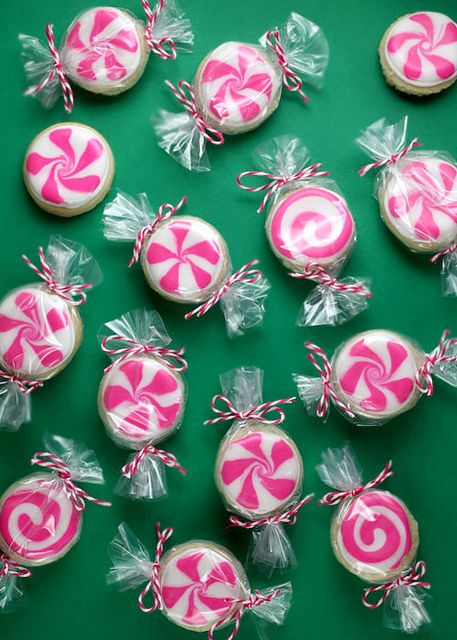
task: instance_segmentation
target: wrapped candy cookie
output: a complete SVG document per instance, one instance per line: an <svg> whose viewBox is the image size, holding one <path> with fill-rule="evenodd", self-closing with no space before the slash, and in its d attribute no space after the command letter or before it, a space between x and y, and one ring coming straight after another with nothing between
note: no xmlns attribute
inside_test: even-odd
<svg viewBox="0 0 457 640"><path fill-rule="evenodd" d="M146 19L146 24L126 10L114 7L104 6L87 9L76 17L63 36L60 46L56 46L52 24L46 24L46 45L34 36L20 34L20 40L25 73L28 85L24 95L35 96L44 107L51 108L62 95L66 112L71 114L74 104L72 83L92 93L114 96L129 89L138 82L144 71L150 52L163 59L175 59L178 50L191 51L193 43L193 35L189 21L183 12L175 5L174 0L159 0L153 10L148 0L141 0Z"/></svg>
<svg viewBox="0 0 457 640"><path fill-rule="evenodd" d="M146 548L130 529L123 522L118 529L118 534L110 544L109 549L112 565L106 581L110 584L116 584L122 590L129 589L145 585L138 598L139 607L145 614L159 610L174 624L190 631L207 632L209 640L213 640L215 631L224 627L231 626L226 640L233 640L237 634L243 615L249 611L265 626L265 622L276 625L282 625L289 609L292 595L291 583L287 583L271 588L251 591L245 571L237 559L223 547L210 541L194 540L175 546L164 554L164 546L173 533L172 527L161 530L160 525L156 525L158 539L153 560ZM260 637L266 639L261 627L257 627Z"/></svg>
<svg viewBox="0 0 457 640"><path fill-rule="evenodd" d="M7 610L15 606L23 591L17 580L31 576L30 568L44 565L57 561L67 553L79 539L86 502L90 502L103 506L111 506L109 502L92 497L79 486L79 482L103 484L103 473L93 451L78 442L58 436L47 436L45 440L46 451L36 453L30 463L40 468L38 472L18 481L8 488L0 498L0 563L2 567L0 574L0 609Z"/></svg>
<svg viewBox="0 0 457 640"><path fill-rule="evenodd" d="M21 257L43 282L24 285L9 292L0 301L0 424L14 431L30 418L30 392L43 385L44 381L59 373L70 361L76 352L82 340L82 321L77 308L85 302L88 290L100 281L101 273L95 260L86 248L77 243L58 236L51 236L46 251L39 247L39 267L32 263L25 255Z"/></svg>
<svg viewBox="0 0 457 640"><path fill-rule="evenodd" d="M220 445L215 464L215 482L228 510L234 514L230 518L231 526L252 530L252 540L248 554L247 564L272 574L274 570L283 571L296 565L293 548L283 528L284 524L295 525L299 509L311 500L312 494L301 499L304 470L300 452L291 437L278 426L286 419L281 405L293 403L297 398L288 398L262 403L263 370L253 367L243 367L222 374L220 378L223 394L212 398L211 407L218 417L208 420L204 424L213 424L225 421L234 421Z"/></svg>
<svg viewBox="0 0 457 640"><path fill-rule="evenodd" d="M259 170L244 171L237 178L237 183L244 190L265 193L257 213L266 212L265 230L272 251L287 269L292 277L307 279L319 285L307 296L298 318L298 326L340 325L366 309L371 293L366 280L357 280L351 277L337 279L356 242L356 230L355 223L346 201L327 171L322 171L320 163L310 164L310 154L299 138L290 136L280 136L257 146L253 154L253 161Z"/></svg>
<svg viewBox="0 0 457 640"><path fill-rule="evenodd" d="M359 174L364 175L372 169L382 168L376 177L375 196L379 201L381 215L387 227L406 247L415 252L434 254L430 259L433 264L442 259L442 268L443 294L457 296L457 163L448 153L437 151L418 150L419 143L416 137L407 144L407 132L408 118L405 117L395 124L388 124L385 119L379 120L368 127L355 142L375 161L361 168Z"/></svg>
<svg viewBox="0 0 457 640"><path fill-rule="evenodd" d="M220 302L224 315L229 336L243 335L247 329L260 325L263 319L265 302L269 285L260 270L253 268L259 261L253 260L233 273L228 248L222 236L212 225L201 218L187 215L174 216L188 199L184 196L177 205L162 204L155 213L144 193L135 198L120 192L113 201L106 206L103 214L104 234L108 240L134 242L133 256L128 263L129 267L140 260L146 280L153 290L166 299L174 302L188 304L200 304L184 316L186 320L195 315L199 318Z"/></svg>
<svg viewBox="0 0 457 640"><path fill-rule="evenodd" d="M437 377L453 387L457 387L457 339L448 337L448 332L444 331L438 346L428 354L411 340L393 331L380 329L359 333L339 346L331 360L319 346L309 342L305 343L309 359L318 373L318 377L294 375L300 396L308 413L326 420L332 403L350 421L357 425L381 425L414 407L422 395L432 396L434 391L433 377Z"/></svg>
<svg viewBox="0 0 457 640"><path fill-rule="evenodd" d="M414 518L401 500L389 492L377 488L393 474L391 460L377 476L364 485L360 468L350 447L346 445L343 449L329 449L322 455L322 464L316 468L322 481L335 490L323 497L319 503L338 507L332 521L330 539L336 559L349 571L372 585L364 590L362 601L365 606L373 610L385 604L384 617L386 626L413 634L426 624L431 622L425 604L430 584L424 580L426 567L424 561L416 562L419 540L418 525Z"/></svg>
<svg viewBox="0 0 457 640"><path fill-rule="evenodd" d="M105 324L100 333L102 350L112 359L112 363L106 368L99 388L98 399L99 414L110 438L120 446L134 451L123 469L115 492L133 499L151 500L165 497L168 493L164 466L173 467L185 475L186 471L172 454L156 447L158 443L174 434L182 422L186 401L186 385L182 374L187 368L183 349L175 350L168 347L171 341L161 318L157 312L139 308Z"/></svg>
<svg viewBox="0 0 457 640"><path fill-rule="evenodd" d="M206 151L207 143L218 145L224 144L224 134L241 134L259 126L278 108L283 84L287 90L298 93L304 103L309 102L303 90L303 83L321 87L328 60L328 45L322 30L315 24L296 13L291 13L286 23L279 28L268 31L260 40L260 45L237 42L225 42L209 53L199 65L192 85L182 79L176 86L167 81L168 86L183 107L185 112L179 114L161 110L153 118L159 146L168 154L188 170L200 172L209 170L210 166Z"/></svg>

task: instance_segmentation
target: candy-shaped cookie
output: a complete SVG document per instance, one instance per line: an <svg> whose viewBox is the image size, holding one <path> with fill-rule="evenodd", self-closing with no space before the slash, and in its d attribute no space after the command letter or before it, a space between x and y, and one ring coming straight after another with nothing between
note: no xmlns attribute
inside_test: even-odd
<svg viewBox="0 0 457 640"><path fill-rule="evenodd" d="M153 10L148 0L142 0L146 24L128 12L119 8L106 6L90 8L78 15L68 28L59 47L55 44L53 25L46 24L46 44L42 44L37 38L21 34L22 55L28 86L25 94L37 97L43 106L51 108L62 94L66 112L71 113L74 103L71 82L88 91L109 96L114 96L131 88L143 74L150 52L163 59L175 59L178 50L191 50L193 43L193 34L188 19L172 0L160 0Z"/></svg>
<svg viewBox="0 0 457 640"><path fill-rule="evenodd" d="M24 181L28 192L39 207L50 213L64 217L70 217L82 214L94 208L105 197L111 186L114 174L114 159L108 143L99 133L90 127L77 123L59 123L48 128L37 135L28 148L24 159L23 172Z"/></svg>
<svg viewBox="0 0 457 640"><path fill-rule="evenodd" d="M448 336L448 331L444 333L437 347L431 353L425 353L420 347L401 335L388 330L371 330L356 335L339 346L330 361L324 351L317 345L307 342L308 357L319 373L319 378L298 375L294 376L300 395L308 412L321 418L327 417L331 401L347 419L358 425L373 425L382 424L412 408L422 395L432 396L434 388L432 375L439 377L447 383L455 386L454 378L457 367L457 340Z"/></svg>
<svg viewBox="0 0 457 640"><path fill-rule="evenodd" d="M457 78L457 23L444 14L432 11L422 11L403 16L394 22L386 31L380 43L379 52L382 70L388 84L402 92L419 96L435 94L451 86Z"/></svg>
<svg viewBox="0 0 457 640"><path fill-rule="evenodd" d="M259 325L263 319L264 309L263 305L269 285L259 270L251 268L258 262L253 260L233 274L228 248L221 234L209 223L203 219L188 215L174 216L188 199L184 196L177 205L163 204L154 212L145 194L140 194L136 199L119 192L115 199L105 207L103 219L105 237L112 241L135 241L133 254L128 266L140 261L146 278L152 289L168 300L185 304L202 303L184 316L186 320L195 315L202 316L220 301L230 336L242 335L246 329Z"/></svg>
<svg viewBox="0 0 457 640"><path fill-rule="evenodd" d="M318 85L322 82L328 59L328 46L324 35L318 26L296 13L292 13L285 24L269 31L261 38L258 45L234 41L225 42L209 53L198 66L192 85L182 79L176 86L167 81L169 87L186 112L178 114L160 110L155 118L155 128L159 145L167 153L186 168L193 171L208 171L210 167L206 152L206 143L220 145L224 143L224 135L245 133L261 125L278 107L283 85L289 91L297 92L305 103L309 101L302 89L304 83Z"/></svg>
<svg viewBox="0 0 457 640"><path fill-rule="evenodd" d="M350 278L337 279L354 246L356 239L355 223L347 203L334 182L328 178L328 171L322 171L320 163L309 164L310 154L300 139L292 136L280 136L258 146L253 153L253 160L258 169L243 172L237 178L238 185L244 190L265 193L258 211L267 213L265 227L267 238L273 253L290 272L291 277L311 280L318 285L306 299L297 322L302 326L325 325L339 325L363 311L367 306L371 293L365 282Z"/></svg>
<svg viewBox="0 0 457 640"><path fill-rule="evenodd" d="M430 585L422 579L425 572L425 563L415 561L419 544L419 536L417 523L403 502L391 493L378 489L379 485L393 475L392 462L388 462L382 471L372 480L364 485L361 472L351 448L347 445L341 449L328 449L322 456L322 463L316 470L324 483L336 490L323 496L320 503L338 507L332 521L330 539L335 556L346 569L372 585L364 591L363 602L368 608L377 608L391 597L389 625L407 632L417 631L423 624L431 621L423 603L423 589L429 589Z"/></svg>
<svg viewBox="0 0 457 640"><path fill-rule="evenodd" d="M121 471L121 478L116 491L134 499L155 499L167 495L166 479L163 466L175 467L185 475L185 471L173 455L154 446L175 433L182 421L186 403L186 386L182 374L188 366L183 357L184 349L175 350L168 348L171 340L158 313L144 309L138 309L104 325L100 334L102 350L112 359L111 365L106 368L99 387L98 400L99 413L110 438L118 445L135 451Z"/></svg>
<svg viewBox="0 0 457 640"><path fill-rule="evenodd" d="M160 525L156 525L158 540L153 564L149 558L146 550L136 536L125 524L120 524L116 538L111 542L109 550L112 562L112 567L107 577L109 583L116 583L121 589L130 588L150 580L138 598L140 609L148 613L158 609L172 622L178 626L195 632L208 632L208 637L212 638L215 631L230 624L234 625L230 635L232 639L236 636L242 616L247 611L251 611L257 616L275 624L282 624L290 606L291 588L290 582L277 587L251 592L245 571L234 555L220 545L207 541L194 540L174 547L163 555L163 546L173 533L173 528L161 530Z"/></svg>

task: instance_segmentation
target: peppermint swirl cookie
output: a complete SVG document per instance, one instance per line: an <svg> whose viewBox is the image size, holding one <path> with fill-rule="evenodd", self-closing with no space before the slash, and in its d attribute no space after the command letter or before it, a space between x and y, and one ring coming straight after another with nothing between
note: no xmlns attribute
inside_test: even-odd
<svg viewBox="0 0 457 640"><path fill-rule="evenodd" d="M345 568L368 582L383 583L395 579L406 569L410 567L416 555L419 543L418 525L402 501L387 491L373 490L364 493L343 503L334 517L331 530L331 542L336 557Z"/></svg>
<svg viewBox="0 0 457 640"><path fill-rule="evenodd" d="M420 252L435 252L447 248L457 240L457 166L439 157L424 154L405 158L396 165L394 170L387 173L381 187L379 196L381 213L388 228L410 249Z"/></svg>
<svg viewBox="0 0 457 640"><path fill-rule="evenodd" d="M45 380L55 375L67 365L79 347L82 337L82 323L76 307L51 291L43 285L29 285L11 291L0 301L0 368L1 368L24 379Z"/></svg>
<svg viewBox="0 0 457 640"><path fill-rule="evenodd" d="M248 591L247 577L241 565L233 555L222 547L211 542L193 541L173 548L164 555L160 564L159 582L164 606L162 611L167 618L180 627L199 632L207 631L222 618L236 611L239 605L230 601L243 599Z"/></svg>
<svg viewBox="0 0 457 640"><path fill-rule="evenodd" d="M282 78L280 69L267 52L256 46L235 42L226 42L207 55L198 68L194 81L194 90L198 109L207 123L224 133L241 133L256 128L274 112L278 105L281 94Z"/></svg>
<svg viewBox="0 0 457 640"><path fill-rule="evenodd" d="M50 478L49 474L34 474L10 486L0 500L0 548L15 561L26 566L35 566L48 564L57 560L67 553L79 538L82 522L82 512L77 510L67 494L64 484L55 478Z"/></svg>
<svg viewBox="0 0 457 640"><path fill-rule="evenodd" d="M94 208L105 197L111 186L114 174L114 161L110 147L104 138L92 128L78 123L60 123L45 129L32 141L25 155L23 173L26 189L39 207L50 213L65 217L70 217L82 214Z"/></svg>
<svg viewBox="0 0 457 640"><path fill-rule="evenodd" d="M250 519L261 518L280 513L293 503L300 496L303 479L303 460L293 440L280 429L257 421L248 421L235 426L227 433L219 448L215 468L215 482L229 509L233 512Z"/></svg>
<svg viewBox="0 0 457 640"><path fill-rule="evenodd" d="M190 216L182 216L163 221L144 241L141 254L141 264L149 285L162 296L175 302L186 303L196 303L205 301L223 284L230 274L230 260L227 246L221 235L213 226L202 219Z"/></svg>
<svg viewBox="0 0 457 640"><path fill-rule="evenodd" d="M118 444L130 449L140 449L147 444L155 444L168 437L176 430L181 422L185 407L185 387L183 377L168 367L156 357L140 355L115 362L104 375L99 388L98 401L99 413L110 437Z"/></svg>
<svg viewBox="0 0 457 640"><path fill-rule="evenodd" d="M429 11L424 11L403 16L388 28L382 39L379 51L382 70L388 83L400 91L419 96L437 93L450 86L454 83L457 77L457 24L447 16L441 13Z"/></svg>

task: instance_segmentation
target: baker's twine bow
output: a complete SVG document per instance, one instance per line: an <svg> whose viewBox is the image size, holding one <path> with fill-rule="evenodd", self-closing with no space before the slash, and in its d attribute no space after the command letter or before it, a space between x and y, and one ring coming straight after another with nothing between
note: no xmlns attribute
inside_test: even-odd
<svg viewBox="0 0 457 640"><path fill-rule="evenodd" d="M157 539L154 562L152 564L151 578L141 593L138 598L138 603L141 610L146 613L151 613L157 610L163 610L164 606L159 577L161 556L163 555L163 548L166 541L172 536L174 529L170 527L162 530L159 522L156 523ZM145 597L152 591L153 599L153 605L148 607L145 603Z"/></svg>
<svg viewBox="0 0 457 640"><path fill-rule="evenodd" d="M440 251L430 258L430 263L431 261L434 265L435 264L443 257L448 254L454 254L457 250L457 243L456 243Z"/></svg>
<svg viewBox="0 0 457 640"><path fill-rule="evenodd" d="M69 284L65 285L59 283L54 279L52 270L45 258L43 248L39 247L38 252L40 263L40 268L33 264L27 256L22 255L22 258L29 267L45 282L47 287L66 301L76 306L83 304L87 298L85 291L93 287L92 283L74 284Z"/></svg>
<svg viewBox="0 0 457 640"><path fill-rule="evenodd" d="M258 269L253 269L252 267L258 264L259 260L255 259L242 266L239 270L229 277L215 293L205 302L192 310L185 315L183 319L187 320L195 315L199 317L207 313L210 309L216 305L232 286L240 282L247 283L256 283L260 281L263 276L262 272Z"/></svg>
<svg viewBox="0 0 457 640"><path fill-rule="evenodd" d="M309 342L305 342L305 348L309 350L308 358L314 366L319 374L322 382L322 393L318 403L316 413L318 417L323 418L327 415L330 407L330 399L350 418L355 418L355 414L351 410L338 396L334 390L331 381L331 367L330 362L325 352L319 346ZM321 358L321 365L317 360L316 356Z"/></svg>
<svg viewBox="0 0 457 640"><path fill-rule="evenodd" d="M142 0L142 4L147 20L144 32L145 39L149 47L154 54L163 59L175 59L177 54L176 47L173 39L169 37L163 37L157 40L153 36L153 29L161 12L164 8L165 4L165 0L159 0L153 11L148 0Z"/></svg>
<svg viewBox="0 0 457 640"><path fill-rule="evenodd" d="M434 385L432 375L433 366L449 362L457 362L457 354L454 356L447 356L446 354L448 349L453 345L457 344L457 339L453 338L449 338L449 331L445 330L442 335L438 346L430 353L425 355L424 362L418 370L416 376L416 385L420 392L428 396L432 396L434 391Z"/></svg>
<svg viewBox="0 0 457 640"><path fill-rule="evenodd" d="M342 282L331 276L320 264L314 262L310 262L305 265L302 272L290 272L289 275L294 278L311 280L321 285L325 285L334 290L358 295L367 298L371 298L373 294L371 292L362 282Z"/></svg>
<svg viewBox="0 0 457 640"><path fill-rule="evenodd" d="M13 384L17 385L22 394L27 395L36 389L43 386L43 381L22 379L15 374L3 371L0 371L0 377Z"/></svg>
<svg viewBox="0 0 457 640"><path fill-rule="evenodd" d="M197 109L195 97L195 93L191 85L187 81L181 80L178 83L176 88L170 81L166 80L165 82L180 103L194 120L201 134L207 142L216 145L224 144L224 137L222 133L207 123Z"/></svg>
<svg viewBox="0 0 457 640"><path fill-rule="evenodd" d="M345 491L336 491L325 494L319 502L319 504L323 504L331 506L335 506L348 499L359 495L378 486L394 474L392 470L392 460L389 460L381 472L373 479L367 483L353 489Z"/></svg>
<svg viewBox="0 0 457 640"><path fill-rule="evenodd" d="M13 576L20 578L27 578L31 576L32 572L28 569L15 562L9 558L6 554L0 552L0 578L8 576L8 575Z"/></svg>
<svg viewBox="0 0 457 640"><path fill-rule="evenodd" d="M225 640L233 640L237 635L242 617L245 612L270 602L281 593L281 589L277 588L270 595L263 595L257 590L248 594L247 598L243 599L237 599L225 598L226 602L236 608L214 623L208 632L208 639L213 640L215 631L221 627L234 622L234 626L231 632Z"/></svg>
<svg viewBox="0 0 457 640"><path fill-rule="evenodd" d="M296 523L298 516L298 512L302 506L310 502L313 498L315 494L309 494L294 505L282 514L270 516L256 520L246 521L242 520L235 516L230 516L230 523L229 528L234 527L238 527L250 530L267 525L279 525L284 524L293 525Z"/></svg>
<svg viewBox="0 0 457 640"><path fill-rule="evenodd" d="M52 472L55 472L58 477L63 481L67 494L75 509L82 512L86 508L85 500L98 505L107 507L112 506L110 502L94 498L81 488L73 483L71 471L63 460L59 457L48 452L37 452L31 460L31 464L47 469Z"/></svg>
<svg viewBox="0 0 457 640"><path fill-rule="evenodd" d="M283 410L279 405L290 404L296 401L296 397L292 397L266 402L245 411L238 411L226 396L219 394L213 397L211 401L211 408L217 417L205 421L204 424L209 425L224 421L241 420L255 420L272 425L279 425L285 420L285 414ZM217 406L218 402L222 407Z"/></svg>
<svg viewBox="0 0 457 640"><path fill-rule="evenodd" d="M371 609L375 609L381 606L388 598L393 590L400 587L414 587L430 589L430 583L423 580L426 570L426 563L420 560L416 565L403 574L398 578L390 582L365 589L362 599L364 605ZM380 592L382 595L375 601L371 602L369 598L372 594Z"/></svg>
<svg viewBox="0 0 457 640"><path fill-rule="evenodd" d="M184 475L187 475L187 471L178 461L174 455L164 450L158 449L151 445L145 445L142 449L138 450L129 462L122 467L121 471L121 475L129 479L131 479L138 471L144 459L148 457L156 457L165 465L172 468L175 468Z"/></svg>
<svg viewBox="0 0 457 640"><path fill-rule="evenodd" d="M168 203L162 204L157 211L157 215L151 223L141 228L137 235L134 246L132 256L128 263L128 267L130 267L138 261L140 257L143 244L145 240L146 236L154 232L159 224L173 215L187 202L187 196L184 195L178 203L177 205L172 205Z"/></svg>
<svg viewBox="0 0 457 640"><path fill-rule="evenodd" d="M328 176L329 171L320 171L322 163L314 163L314 164L304 168L288 176L277 176L271 173L256 170L242 172L236 179L238 186L245 190L252 192L260 192L267 191L257 211L258 213L262 213L269 199L281 188L287 184L296 181L304 179ZM251 186L247 184L243 184L243 179L250 176L254 176L257 178L266 178L265 182L257 186Z"/></svg>
<svg viewBox="0 0 457 640"><path fill-rule="evenodd" d="M102 351L110 355L120 356L104 370L105 375L116 364L137 355L146 354L152 354L162 362L170 369L177 372L185 372L187 368L187 363L183 356L185 352L184 347L177 350L162 346L142 344L133 339L126 338L125 336L112 334L104 338L101 344ZM117 344L124 345L127 343L131 346L116 346Z"/></svg>
<svg viewBox="0 0 457 640"><path fill-rule="evenodd" d="M47 44L53 60L53 64L52 68L46 77L37 85L28 88L24 93L24 95L31 95L36 94L42 90L56 75L59 81L64 102L65 111L70 114L72 112L74 105L74 101L73 92L64 72L58 49L56 47L52 24L46 24L46 36Z"/></svg>
<svg viewBox="0 0 457 640"><path fill-rule="evenodd" d="M299 75L291 69L284 49L281 44L280 39L279 30L275 30L270 30L266 35L266 44L276 56L283 73L283 83L286 89L293 92L297 92L306 104L310 101L302 90L303 82Z"/></svg>
<svg viewBox="0 0 457 640"><path fill-rule="evenodd" d="M383 166L390 166L395 164L414 148L421 146L416 137L409 144L398 152L387 157L366 165L361 168L358 172L359 175L363 176L372 169L377 168Z"/></svg>

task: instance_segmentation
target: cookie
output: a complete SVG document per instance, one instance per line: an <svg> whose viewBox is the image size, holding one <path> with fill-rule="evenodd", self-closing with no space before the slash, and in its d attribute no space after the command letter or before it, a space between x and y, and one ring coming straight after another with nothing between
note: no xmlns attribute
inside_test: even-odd
<svg viewBox="0 0 457 640"><path fill-rule="evenodd" d="M282 75L280 67L267 52L258 46L236 42L226 42L208 54L198 68L193 84L197 109L207 123L218 131L231 134L247 132L259 126L276 110L281 96L282 84Z"/></svg>
<svg viewBox="0 0 457 640"><path fill-rule="evenodd" d="M97 131L85 125L70 122L53 125L37 135L28 148L24 159L23 174L26 189L39 207L48 212L63 217L77 216L94 208L107 194L111 186L114 174L114 159L108 143Z"/></svg>
<svg viewBox="0 0 457 640"><path fill-rule="evenodd" d="M430 11L426 11L406 15L400 18L389 27L382 38L379 49L381 68L388 84L402 92L419 96L435 94L451 86L457 78L457 24L449 17L441 13Z"/></svg>

